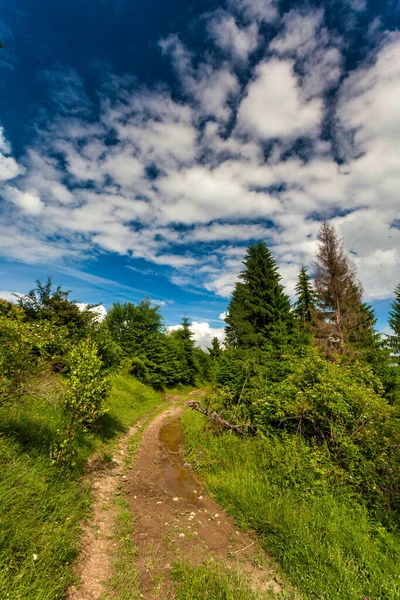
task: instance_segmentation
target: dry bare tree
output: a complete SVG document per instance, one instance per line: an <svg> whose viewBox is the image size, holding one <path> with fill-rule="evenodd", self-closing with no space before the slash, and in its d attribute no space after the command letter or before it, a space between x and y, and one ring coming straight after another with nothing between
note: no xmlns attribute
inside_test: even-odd
<svg viewBox="0 0 400 600"><path fill-rule="evenodd" d="M317 327L317 337L322 338L330 345L343 347L348 336L357 329L362 309L362 287L356 277L356 268L345 252L342 241L338 236L333 226L325 220L321 226L318 238L318 248L314 265L314 284L318 302L319 314L319 321Z"/></svg>

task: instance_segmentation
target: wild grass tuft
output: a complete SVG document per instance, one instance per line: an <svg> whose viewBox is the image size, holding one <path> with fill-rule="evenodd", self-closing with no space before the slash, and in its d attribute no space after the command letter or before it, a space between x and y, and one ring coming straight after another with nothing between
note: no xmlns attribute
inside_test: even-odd
<svg viewBox="0 0 400 600"><path fill-rule="evenodd" d="M175 600L261 600L260 595L253 593L246 581L236 573L219 564L210 561L203 565L197 566L192 566L183 562L175 564L171 574L172 580L176 583ZM264 598L271 598L272 596L263 595Z"/></svg>
<svg viewBox="0 0 400 600"><path fill-rule="evenodd" d="M200 415L186 412L183 418L186 448L190 459L203 475L209 488L221 504L233 515L240 527L255 529L264 548L276 558L291 581L308 600L360 600L368 596L373 600L392 600L400 598L400 535L396 532L390 532L372 518L364 506L342 488L335 488L321 477L319 465L314 468L302 458L302 443L295 440L290 443L277 437L244 439L226 434L215 435L204 429L204 420Z"/></svg>
<svg viewBox="0 0 400 600"><path fill-rule="evenodd" d="M88 456L95 451L101 451L104 456L109 456L117 438L142 416L150 411L161 402L160 396L128 375L120 375L113 378L113 388L107 403L108 413L103 417L100 429L79 437L76 442L76 459L74 467L70 470L62 469L51 463L50 450L66 422L63 412L58 403L26 397L22 402L3 405L0 409L0 597L9 600L57 600L65 597L66 589L73 581L72 565L77 556L80 533L80 523L90 512L90 491L79 482Z"/></svg>

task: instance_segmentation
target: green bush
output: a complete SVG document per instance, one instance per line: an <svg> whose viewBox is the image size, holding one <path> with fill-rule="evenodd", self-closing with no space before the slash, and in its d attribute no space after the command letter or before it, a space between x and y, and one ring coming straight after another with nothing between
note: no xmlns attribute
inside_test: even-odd
<svg viewBox="0 0 400 600"><path fill-rule="evenodd" d="M70 416L71 421L75 424L86 428L95 426L100 417L105 413L104 404L109 388L109 381L102 373L102 364L98 354L98 350L96 345L90 338L81 341L77 345L73 347L67 359L67 363L69 368L67 391L65 398L65 407Z"/></svg>
<svg viewBox="0 0 400 600"><path fill-rule="evenodd" d="M73 440L80 431L86 431L97 426L101 417L107 412L104 405L110 385L109 380L102 374L102 363L99 357L96 344L89 338L79 342L72 349L66 359L68 370L64 407L68 415L69 421L66 431L62 435L62 439L53 446L52 453L53 460L58 463L73 463L75 452L73 446Z"/></svg>
<svg viewBox="0 0 400 600"><path fill-rule="evenodd" d="M332 464L340 468L349 485L362 493L370 505L380 510L382 515L389 510L400 511L400 429L398 409L390 405L384 397L382 384L367 365L360 363L349 365L338 362L329 362L321 358L316 351L311 351L307 357L296 364L294 372L283 381L270 387L265 398L256 402L254 409L256 424L260 430L268 432L282 432L303 437L309 442L310 448L317 446L326 448L330 455Z"/></svg>
<svg viewBox="0 0 400 600"><path fill-rule="evenodd" d="M60 348L64 348L63 329L56 329L49 323L39 322L31 323L5 317L0 315L0 402L9 399L18 399L27 394L34 394L37 387L37 380L48 366L54 367L57 355L61 352Z"/></svg>

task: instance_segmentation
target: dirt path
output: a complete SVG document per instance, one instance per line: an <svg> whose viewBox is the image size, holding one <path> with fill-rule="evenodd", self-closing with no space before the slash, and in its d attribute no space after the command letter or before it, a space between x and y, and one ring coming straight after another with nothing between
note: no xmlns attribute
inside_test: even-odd
<svg viewBox="0 0 400 600"><path fill-rule="evenodd" d="M190 466L184 463L181 452L182 428L179 420L184 407L176 407L156 417L144 433L135 461L135 465L127 481L128 500L136 519L134 536L138 549L138 557L135 566L141 577L141 597L145 599L156 598L167 600L174 597L170 576L172 565L178 559L193 564L200 564L205 560L221 559L227 567L238 569L249 577L254 590L260 591L260 598L265 590L282 591L274 578L275 571L265 554L257 548L254 539L236 529L233 522L216 503L209 498L190 470Z"/></svg>
<svg viewBox="0 0 400 600"><path fill-rule="evenodd" d="M76 572L81 584L69 590L69 600L98 600L104 592L106 582L111 574L111 556L117 545L113 538L116 514L112 504L118 490L122 487L135 518L134 537L138 552L132 567L138 571L140 578L140 598L167 600L174 598L170 573L174 562L180 560L195 565L207 560L222 560L227 567L239 570L248 577L253 589L259 591L261 599L267 589L279 593L281 589L275 578L275 570L266 555L258 549L253 538L236 530L233 522L216 503L209 498L184 461L181 449L182 432L180 418L183 411L182 405L175 405L155 417L144 432L132 468L126 470L124 462L129 439L143 427L146 416L121 439L111 464L106 468L92 463L92 483L94 495L94 502L92 522L84 528L84 541Z"/></svg>
<svg viewBox="0 0 400 600"><path fill-rule="evenodd" d="M70 587L68 594L68 600L96 600L100 598L104 590L105 583L111 575L111 556L114 545L113 539L115 520L115 510L112 505L116 493L121 484L127 480L124 458L127 453L129 440L140 431L149 416L145 415L120 438L116 451L111 462L104 462L96 454L88 463L86 481L91 487L93 491L93 508L91 522L83 526L83 534L79 560L75 570L79 585Z"/></svg>

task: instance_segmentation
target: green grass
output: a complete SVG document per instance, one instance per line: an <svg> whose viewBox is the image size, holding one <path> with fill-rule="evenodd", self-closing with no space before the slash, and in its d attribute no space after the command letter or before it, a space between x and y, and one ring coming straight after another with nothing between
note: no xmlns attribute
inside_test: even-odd
<svg viewBox="0 0 400 600"><path fill-rule="evenodd" d="M224 565L211 562L198 566L192 566L185 563L177 563L172 570L171 576L176 585L175 600L261 600L260 595L253 592L246 581L236 573L227 569ZM264 594L262 598L272 598L273 596Z"/></svg>
<svg viewBox="0 0 400 600"><path fill-rule="evenodd" d="M161 401L161 396L127 375L120 375L113 378L113 388L107 403L108 412L103 419L99 431L81 436L76 443L76 465L70 470L64 470L51 464L49 457L50 449L65 424L65 417L57 403L29 398L18 404L7 404L0 409L0 600L58 600L66 597L66 589L73 581L72 565L77 556L80 533L80 523L90 512L90 491L79 483L87 458L95 451L103 453L105 459L111 456L113 447L119 436L140 418L154 409Z"/></svg>
<svg viewBox="0 0 400 600"><path fill-rule="evenodd" d="M102 595L102 600L131 600L140 598L140 580L138 572L133 566L133 561L137 555L137 549L132 536L134 528L134 519L128 503L125 498L115 497L114 501L117 509L117 515L115 529L115 540L117 547L113 553L112 566L112 575L107 583L107 587L109 591Z"/></svg>
<svg viewBox="0 0 400 600"><path fill-rule="evenodd" d="M301 446L277 438L261 439L241 438L224 433L216 435L204 429L204 420L201 415L187 411L183 418L186 448L190 459L203 475L208 486L218 501L233 515L240 526L255 530L263 547L276 558L291 582L307 600L362 600L365 596L375 600L396 600L400 598L400 535L389 531L370 517L366 509L342 489L335 489L312 472L309 465L303 466Z"/></svg>

